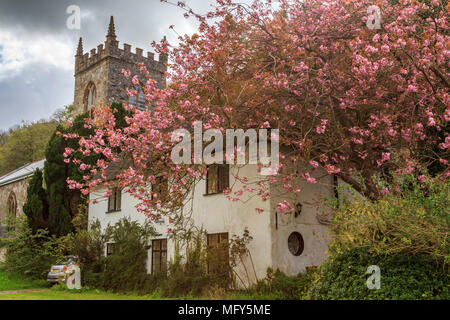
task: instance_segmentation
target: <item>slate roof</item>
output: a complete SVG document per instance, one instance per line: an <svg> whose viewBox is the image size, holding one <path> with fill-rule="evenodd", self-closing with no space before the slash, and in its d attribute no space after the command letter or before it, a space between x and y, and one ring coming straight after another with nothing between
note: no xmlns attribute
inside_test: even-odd
<svg viewBox="0 0 450 320"><path fill-rule="evenodd" d="M23 180L29 177L31 177L38 168L42 170L43 170L44 166L45 159L39 161L27 164L1 177L0 178L0 187Z"/></svg>

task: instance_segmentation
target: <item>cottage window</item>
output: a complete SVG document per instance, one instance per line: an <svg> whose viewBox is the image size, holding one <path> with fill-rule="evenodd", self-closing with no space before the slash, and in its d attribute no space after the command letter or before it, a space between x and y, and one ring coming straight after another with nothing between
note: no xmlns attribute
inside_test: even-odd
<svg viewBox="0 0 450 320"><path fill-rule="evenodd" d="M167 239L160 239L156 240L152 240L152 274L159 273L166 273L167 271Z"/></svg>
<svg viewBox="0 0 450 320"><path fill-rule="evenodd" d="M107 243L106 252L106 256L110 256L110 255L114 254L115 250L115 243Z"/></svg>
<svg viewBox="0 0 450 320"><path fill-rule="evenodd" d="M207 234L208 258L208 264L207 262L208 273L210 273L224 276L229 274L229 266L228 233L217 233L215 234Z"/></svg>
<svg viewBox="0 0 450 320"><path fill-rule="evenodd" d="M121 211L121 201L122 193L121 189L116 187L117 188L113 188L111 196L108 199L108 212L114 212Z"/></svg>
<svg viewBox="0 0 450 320"><path fill-rule="evenodd" d="M229 187L229 165L209 165L206 180L206 195L212 194L216 194L221 193Z"/></svg>
<svg viewBox="0 0 450 320"><path fill-rule="evenodd" d="M168 180L162 176L160 176L155 178L155 183L152 187L152 200L159 200L164 201L166 198L168 194Z"/></svg>
<svg viewBox="0 0 450 320"><path fill-rule="evenodd" d="M301 234L297 232L292 232L288 239L288 247L290 252L295 256L299 256L303 253L304 249L304 240Z"/></svg>

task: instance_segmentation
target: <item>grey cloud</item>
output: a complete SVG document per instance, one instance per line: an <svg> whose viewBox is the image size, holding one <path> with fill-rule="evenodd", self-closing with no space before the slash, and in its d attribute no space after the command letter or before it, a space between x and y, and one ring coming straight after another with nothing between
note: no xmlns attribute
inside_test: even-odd
<svg viewBox="0 0 450 320"><path fill-rule="evenodd" d="M50 68L45 70L38 66L31 66L27 71L27 75L18 75L0 84L0 95L2 102L0 109L0 128L6 129L24 121L35 121L40 119L47 118L57 109L70 103L73 98L73 89L72 72L65 72L58 69L54 69Z"/></svg>
<svg viewBox="0 0 450 320"><path fill-rule="evenodd" d="M114 14L118 39L122 46L124 42L148 51L152 49L150 45L152 41L159 41L165 34L170 39L175 39L176 35L169 29L169 25L175 25L177 32L183 34L194 28L195 21L184 19L182 9L163 3L158 0L103 0L99 1L83 0L1 0L0 4L0 31L6 31L16 35L27 33L29 37L39 38L52 35L56 39L62 39L70 45L74 54L79 37L83 36L85 53L104 41L110 16ZM73 72L38 63L34 63L25 67L19 74L15 73L8 78L0 81L0 97L2 101L0 113L5 116L0 117L0 129L6 129L23 121L34 121L50 116L56 109L73 102ZM69 5L79 5L82 15L81 30L69 30L66 26L66 22L69 15L66 11ZM200 12L206 12L216 0L187 0L188 5ZM3 61L2 48L8 43L0 43L0 65ZM49 49L42 47L42 55ZM74 63L72 56L67 63Z"/></svg>

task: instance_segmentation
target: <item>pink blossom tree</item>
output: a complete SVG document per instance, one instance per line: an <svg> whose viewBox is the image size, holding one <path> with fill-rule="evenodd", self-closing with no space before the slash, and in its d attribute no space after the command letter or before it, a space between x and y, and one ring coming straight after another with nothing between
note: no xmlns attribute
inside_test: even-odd
<svg viewBox="0 0 450 320"><path fill-rule="evenodd" d="M110 108L97 108L88 124L96 130L96 134L80 141L80 152L102 154L104 159L99 160L96 167L80 166L86 173L84 184L69 181L71 188L80 188L86 194L105 182L109 165L113 162L127 163L116 176L118 184L140 200L138 210L149 215L171 212L186 201L196 181L205 177L205 165L174 165L169 155L176 142L171 141L171 134L175 129L184 128L192 131L194 121L202 121L204 129L275 128L280 130L281 164L279 173L244 189L225 190L230 200L238 201L243 192L253 193L265 200L271 197L266 184L281 183L286 192L300 192L293 182L299 179L317 183L310 173L320 167L337 176L371 199L378 198L385 188L380 182L386 172L413 173L432 163L443 165L442 179L449 177L448 160L450 141L448 131L450 116L449 74L449 5L447 1L325 0L282 0L278 9L274 9L271 3L257 0L250 5L237 4L230 0L218 0L215 9L204 15L197 14L183 3L174 4L185 10L185 16L199 19L199 32L193 35L180 37L178 47L171 46L165 39L154 47L159 52L169 55L168 89L158 89L145 68L141 67L141 75L133 75L130 94L136 93L132 87L142 86L152 110L143 112L128 106L133 113L126 128L118 129L115 125L115 117ZM170 197L163 202L150 187L160 175L170 180ZM379 7L381 14L380 29L369 28L370 13L367 9L374 4ZM285 170L288 163L309 165L293 172ZM280 211L292 211L288 202L280 201ZM236 176L237 180L245 184L246 177ZM124 76L132 77L125 69Z"/></svg>

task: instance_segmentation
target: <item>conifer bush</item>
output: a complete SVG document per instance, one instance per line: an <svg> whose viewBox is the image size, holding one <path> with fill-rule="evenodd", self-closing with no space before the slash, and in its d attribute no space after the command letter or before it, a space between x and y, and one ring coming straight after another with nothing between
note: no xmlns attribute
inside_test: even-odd
<svg viewBox="0 0 450 320"><path fill-rule="evenodd" d="M26 278L40 280L44 280L52 265L63 258L63 253L61 249L61 240L53 236L49 235L48 231L41 229L33 232L27 221L21 221L17 225L15 230L8 234L9 237L0 240L0 247L6 248L7 252L3 266L9 272L20 275Z"/></svg>

